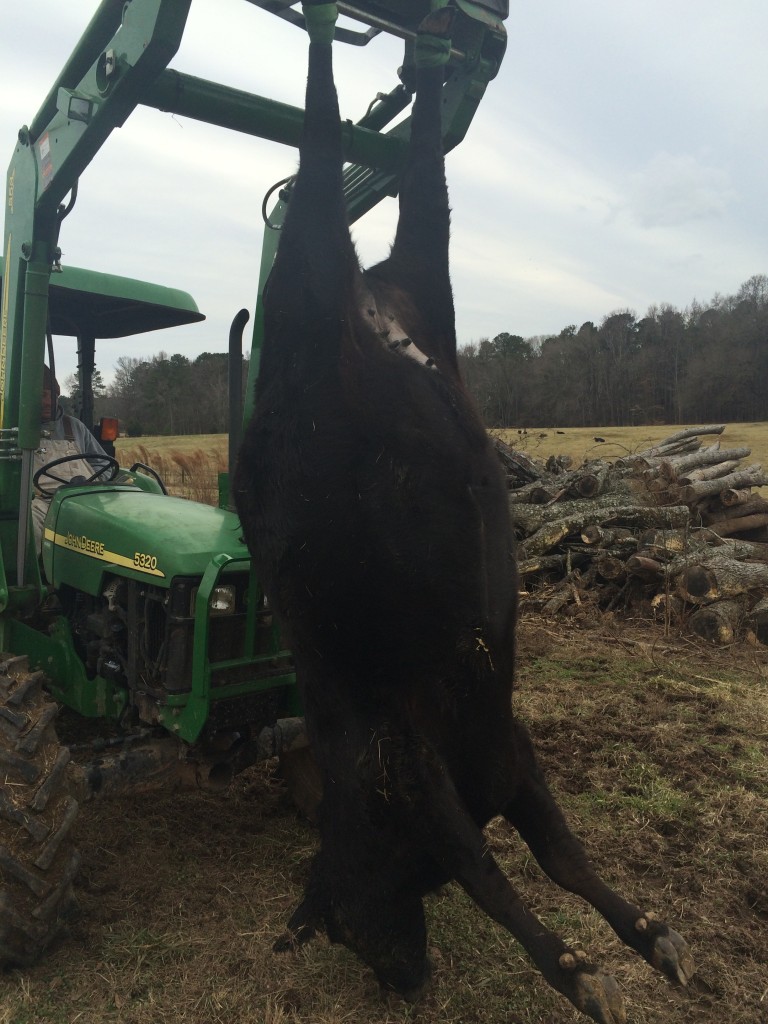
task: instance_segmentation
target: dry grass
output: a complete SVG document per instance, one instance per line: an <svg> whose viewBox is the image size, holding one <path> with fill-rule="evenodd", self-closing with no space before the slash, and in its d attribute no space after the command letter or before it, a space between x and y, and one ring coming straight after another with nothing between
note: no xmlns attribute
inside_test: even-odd
<svg viewBox="0 0 768 1024"><path fill-rule="evenodd" d="M146 452L162 454L172 449L186 453L200 449L220 458L226 458L228 439L228 434L197 434L193 435L151 436L138 438L123 437L119 438L116 443L117 451L121 464L126 465L131 452L138 449Z"/></svg>
<svg viewBox="0 0 768 1024"><path fill-rule="evenodd" d="M170 494L210 505L218 505L218 474L227 471L227 435L195 435L188 438L181 437L148 439L139 443L123 438L117 447L117 456L122 466L129 467L138 462L150 467L158 473Z"/></svg>
<svg viewBox="0 0 768 1024"><path fill-rule="evenodd" d="M620 943L598 916L545 880L522 844L501 822L492 823L487 836L495 854L539 915L619 979L633 1024L765 1024L768 1020L768 853L768 666L759 649L740 646L724 651L658 636L658 630L604 623L585 633L571 623L554 626L526 617L521 630L519 713L529 723L554 790L607 880L665 917L691 941L700 969L689 995L680 995ZM262 769L250 769L222 796L194 794L127 799L86 807L78 836L85 866L78 890L83 912L68 938L39 968L7 975L0 990L0 1024L391 1024L572 1024L583 1019L542 981L516 943L451 886L427 900L430 943L437 969L432 992L417 1006L382 999L371 973L343 949L319 939L297 955L272 953L271 943L299 898L316 835L295 817L280 783Z"/></svg>

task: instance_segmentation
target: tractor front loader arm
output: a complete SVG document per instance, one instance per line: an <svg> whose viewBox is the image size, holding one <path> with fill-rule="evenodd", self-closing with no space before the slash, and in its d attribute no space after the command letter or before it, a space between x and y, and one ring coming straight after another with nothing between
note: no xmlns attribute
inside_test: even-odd
<svg viewBox="0 0 768 1024"><path fill-rule="evenodd" d="M5 584L0 593L1 608L24 594L28 579L37 577L29 520L32 460L40 441L40 400L50 274L59 262L58 239L60 225L69 208L62 204L68 193L75 194L79 176L115 127L120 126L139 102L144 88L168 65L181 40L191 0L104 0L30 126L21 127L7 178L3 251L4 265L0 335L0 546Z"/></svg>

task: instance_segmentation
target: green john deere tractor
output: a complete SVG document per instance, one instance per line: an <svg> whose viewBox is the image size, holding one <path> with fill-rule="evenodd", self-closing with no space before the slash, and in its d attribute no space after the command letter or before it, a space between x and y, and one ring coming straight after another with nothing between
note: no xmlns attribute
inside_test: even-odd
<svg viewBox="0 0 768 1024"><path fill-rule="evenodd" d="M168 496L162 481L148 467L95 460L93 475L52 490L39 547L32 525L32 494L57 475L55 465L33 471L48 440L41 435L40 403L46 349L76 337L83 421L92 426L92 385L97 339L128 336L203 319L186 292L61 265L59 232L76 199L78 178L115 128L141 103L293 146L300 139L301 110L167 68L181 40L191 0L103 0L31 125L21 128L8 172L0 299L0 772L0 966L35 962L64 926L79 860L71 838L80 803L130 787L180 783L221 788L239 769L279 755L308 802L316 799L290 653L283 646L225 495L219 509ZM364 46L382 30L404 39L405 55L398 85L388 94L378 94L361 121L347 124L345 186L350 220L355 220L386 196L396 194L410 118L384 131L410 104L409 55L417 25L432 0L356 0L337 5L346 18L337 31L339 41ZM446 149L461 141L504 53L508 0L448 0L461 11L445 86L444 133ZM290 180L266 220L247 394L253 396L262 333L261 294L290 196ZM79 741L77 758L57 738L56 719L60 707L89 721L88 742ZM230 459L250 403L241 409L241 383L236 371L231 374ZM297 0L250 0L254 7L302 26ZM241 310L230 336L231 365L239 371L241 335L248 316Z"/></svg>

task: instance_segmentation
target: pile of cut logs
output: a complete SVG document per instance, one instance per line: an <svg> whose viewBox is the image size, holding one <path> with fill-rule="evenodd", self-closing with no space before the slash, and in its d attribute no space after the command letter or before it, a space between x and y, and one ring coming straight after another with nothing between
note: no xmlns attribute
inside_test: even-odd
<svg viewBox="0 0 768 1024"><path fill-rule="evenodd" d="M569 457L550 457L545 464L496 440L497 452L507 472L511 515L518 537L518 559L524 605L546 616L565 613L582 619L598 611L654 617L668 628L677 625L721 645L742 637L768 644L768 501L754 489L768 485L768 478L759 464L743 465L751 449L722 447L718 436L725 430L724 424L683 429L651 448L611 461L590 459L574 470Z"/></svg>

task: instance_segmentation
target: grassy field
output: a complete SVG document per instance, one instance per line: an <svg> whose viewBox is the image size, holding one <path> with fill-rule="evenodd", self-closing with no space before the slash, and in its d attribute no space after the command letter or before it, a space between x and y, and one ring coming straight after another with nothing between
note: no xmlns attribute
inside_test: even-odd
<svg viewBox="0 0 768 1024"><path fill-rule="evenodd" d="M522 623L518 712L529 724L553 789L605 878L627 896L662 915L691 942L699 969L688 993L678 993L618 941L598 915L548 882L517 837L499 820L486 833L495 856L537 914L619 981L631 1024L765 1024L768 1020L768 855L765 829L768 818L768 666L755 649L714 650L624 626L579 631L573 624L546 625L529 618ZM431 990L417 1006L382 997L371 972L345 950L318 939L297 954L275 954L271 947L300 895L317 836L294 814L281 783L262 769L250 769L220 797L196 792L127 798L84 807L77 835L84 863L77 889L82 910L68 937L37 967L0 978L0 1024L573 1024L584 1019L545 984L515 941L476 909L454 884L426 899L430 951L437 968Z"/></svg>
<svg viewBox="0 0 768 1024"><path fill-rule="evenodd" d="M122 465L129 465L137 461L148 463L163 476L171 493L215 503L217 491L216 475L227 468L227 434L165 437L122 438L117 441L117 452ZM551 455L570 454L576 466L586 459L602 458L613 460L626 454L647 448L682 428L671 426L643 426L616 428L577 428L534 430L522 434L515 430L492 430L492 434L500 437L513 447L545 461ZM750 447L753 453L742 465L758 462L768 469L768 423L740 423L727 426L720 438L721 448ZM595 442L595 437L604 438L603 442ZM717 438L712 438L703 443L713 443Z"/></svg>

